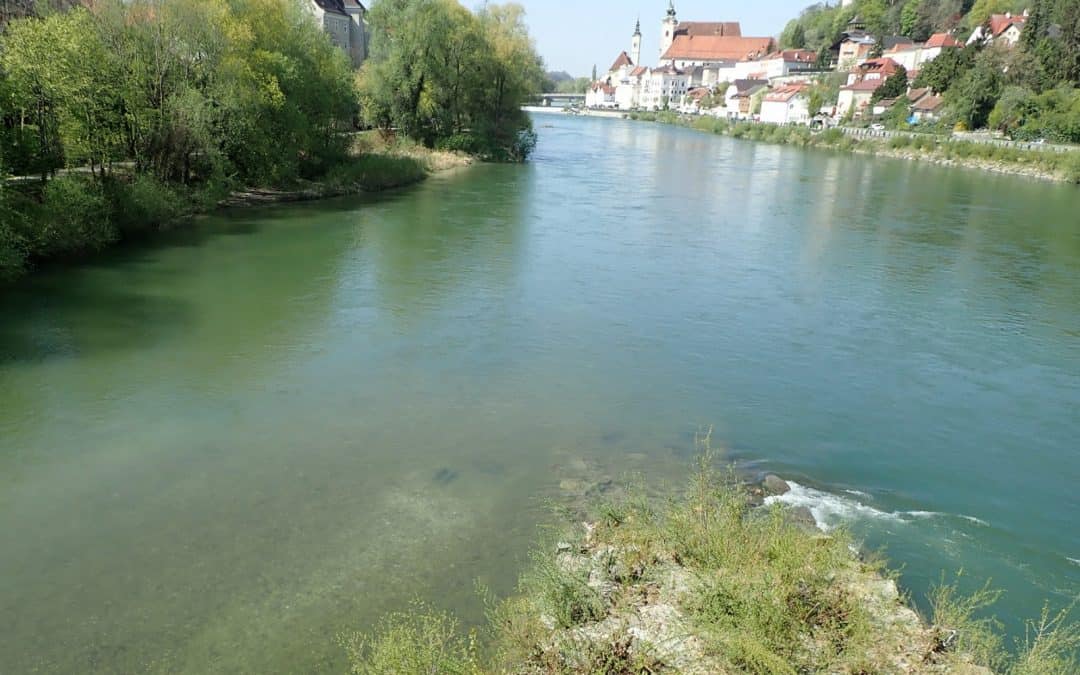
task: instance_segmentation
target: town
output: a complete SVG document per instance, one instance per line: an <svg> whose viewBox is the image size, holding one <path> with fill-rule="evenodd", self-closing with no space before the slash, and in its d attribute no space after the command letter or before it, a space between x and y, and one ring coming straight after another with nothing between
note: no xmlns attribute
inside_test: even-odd
<svg viewBox="0 0 1080 675"><path fill-rule="evenodd" d="M938 122L944 101L942 92L916 82L922 69L946 52L962 50L966 45L989 45L1006 51L1016 46L1029 14L994 14L964 40L949 32L934 33L920 42L904 36L871 34L860 16L852 18L838 40L825 49L783 48L774 37L744 37L739 21L682 21L672 0L659 26L656 65L645 65L650 59L642 53L643 37L639 20L631 37L630 50L617 54L609 69L588 86L584 101L586 110L643 111L670 110L685 114L708 115L734 121L750 120L782 125L832 126L843 121L874 121L893 113L910 125Z"/></svg>

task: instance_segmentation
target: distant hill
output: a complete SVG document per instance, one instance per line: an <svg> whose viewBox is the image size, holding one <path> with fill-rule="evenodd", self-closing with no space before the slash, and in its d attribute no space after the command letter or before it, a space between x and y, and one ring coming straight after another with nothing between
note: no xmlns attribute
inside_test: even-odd
<svg viewBox="0 0 1080 675"><path fill-rule="evenodd" d="M564 71L549 71L545 74L549 80L557 84L566 81L571 81L575 79L572 75Z"/></svg>

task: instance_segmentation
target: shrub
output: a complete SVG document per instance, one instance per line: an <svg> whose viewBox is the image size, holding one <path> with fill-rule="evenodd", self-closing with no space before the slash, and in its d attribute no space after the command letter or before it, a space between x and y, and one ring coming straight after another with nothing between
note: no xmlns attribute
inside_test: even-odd
<svg viewBox="0 0 1080 675"><path fill-rule="evenodd" d="M479 661L476 637L474 633L462 637L456 619L447 614L435 611L418 601L409 612L392 613L383 619L372 634L347 634L339 638L350 664L350 672L356 675L402 675L408 673L450 675L478 675L482 672Z"/></svg>
<svg viewBox="0 0 1080 675"><path fill-rule="evenodd" d="M422 181L428 173L425 166L415 158L377 154L366 154L333 167L326 176L325 183L329 186L343 189L371 191L407 186Z"/></svg>
<svg viewBox="0 0 1080 675"><path fill-rule="evenodd" d="M1080 151L1070 151L1063 162L1063 175L1066 180L1070 182L1080 184Z"/></svg>
<svg viewBox="0 0 1080 675"><path fill-rule="evenodd" d="M0 194L0 281L15 277L22 271L26 256L25 243L15 226L15 213L5 208L2 192Z"/></svg>
<svg viewBox="0 0 1080 675"><path fill-rule="evenodd" d="M129 182L113 178L106 180L104 184L105 195L108 199L112 221L121 234L126 235L141 231L147 231L164 228L189 212L190 204L178 190L149 175L141 175Z"/></svg>
<svg viewBox="0 0 1080 675"><path fill-rule="evenodd" d="M110 218L109 208L101 186L94 181L76 176L64 176L50 181L43 191L42 205L30 217L30 253L35 256L51 256L66 255L99 249L118 238L118 233Z"/></svg>

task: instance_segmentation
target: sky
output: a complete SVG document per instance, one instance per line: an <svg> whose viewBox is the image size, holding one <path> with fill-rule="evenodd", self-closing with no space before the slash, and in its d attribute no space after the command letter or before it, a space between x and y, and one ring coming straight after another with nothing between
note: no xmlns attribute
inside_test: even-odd
<svg viewBox="0 0 1080 675"><path fill-rule="evenodd" d="M566 71L575 76L588 76L594 64L603 73L623 50L629 51L635 21L640 15L643 38L642 59L646 65L654 65L659 55L659 29L668 7L668 0L514 0L526 8L528 25L549 70ZM740 21L743 36L778 36L787 22L815 0L751 0L749 4L711 0L674 0L679 20L700 21Z"/></svg>

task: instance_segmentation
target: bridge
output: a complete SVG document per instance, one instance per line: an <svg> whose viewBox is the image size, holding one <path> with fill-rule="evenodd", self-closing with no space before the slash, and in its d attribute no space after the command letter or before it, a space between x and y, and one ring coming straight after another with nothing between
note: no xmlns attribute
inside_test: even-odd
<svg viewBox="0 0 1080 675"><path fill-rule="evenodd" d="M585 94L565 93L542 93L535 97L545 107L549 107L553 105L557 102L564 107L577 103L583 104L586 98Z"/></svg>

